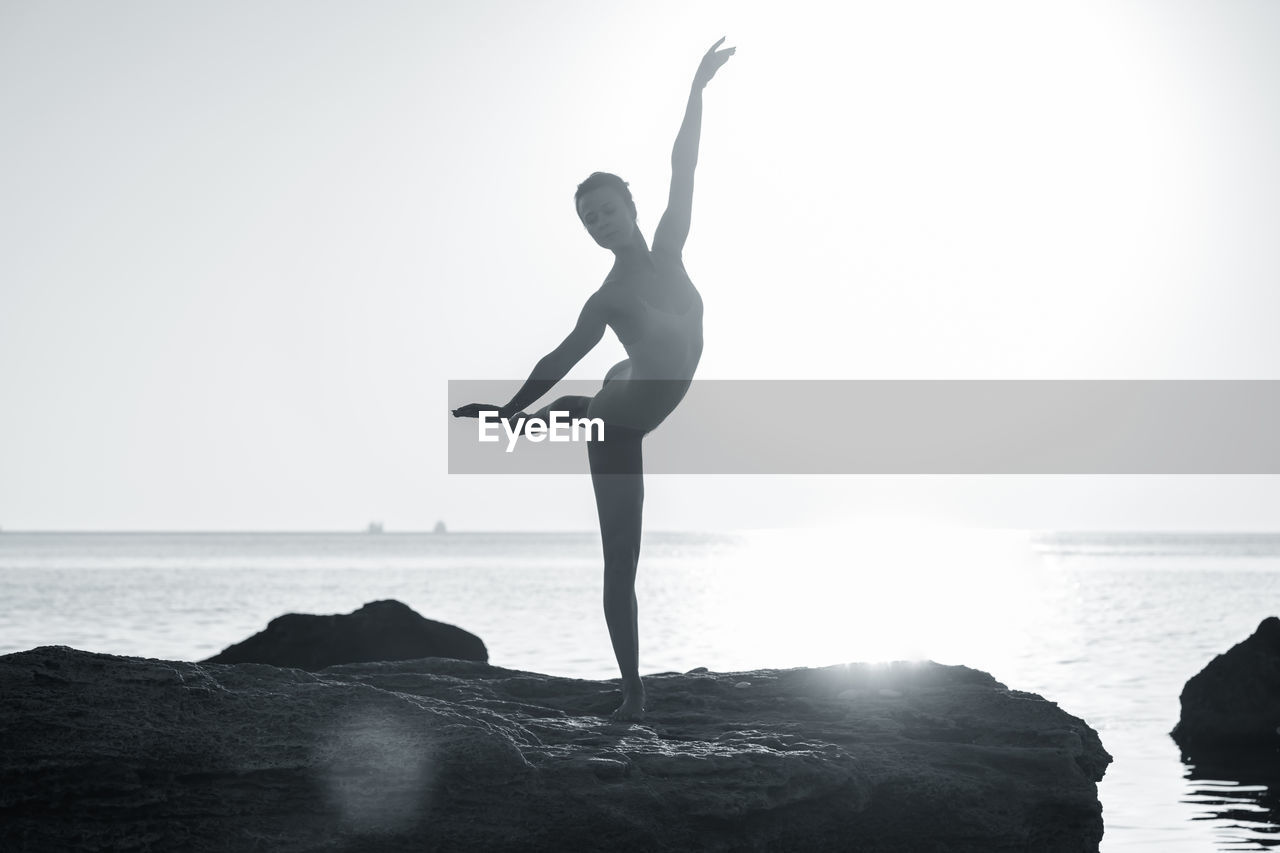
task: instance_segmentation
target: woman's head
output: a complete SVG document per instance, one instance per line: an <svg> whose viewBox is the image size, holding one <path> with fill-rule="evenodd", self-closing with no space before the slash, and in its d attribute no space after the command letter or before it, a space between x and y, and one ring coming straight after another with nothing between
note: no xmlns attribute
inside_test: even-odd
<svg viewBox="0 0 1280 853"><path fill-rule="evenodd" d="M627 183L613 173L595 172L578 185L575 195L575 206L581 221L598 244L606 247L630 240L636 226L636 208Z"/></svg>

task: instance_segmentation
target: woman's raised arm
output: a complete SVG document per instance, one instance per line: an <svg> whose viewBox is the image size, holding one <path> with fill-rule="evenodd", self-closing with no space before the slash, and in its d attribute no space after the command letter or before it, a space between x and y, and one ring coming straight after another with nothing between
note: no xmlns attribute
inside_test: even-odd
<svg viewBox="0 0 1280 853"><path fill-rule="evenodd" d="M726 40L722 37L704 55L695 74L684 118L676 139L672 154L672 175L668 205L657 227L654 238L654 250L661 249L679 254L683 249L690 227L694 171L697 163L702 113L702 90L726 61L736 52L736 48L717 49Z"/></svg>

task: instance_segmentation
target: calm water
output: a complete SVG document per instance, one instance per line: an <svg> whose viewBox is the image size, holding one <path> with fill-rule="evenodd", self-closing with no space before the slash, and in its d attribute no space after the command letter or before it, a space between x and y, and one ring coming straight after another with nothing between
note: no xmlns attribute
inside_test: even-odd
<svg viewBox="0 0 1280 853"><path fill-rule="evenodd" d="M1115 759L1100 787L1106 825L1103 851L1188 851L1264 850L1280 843L1280 828L1267 820L1276 789L1185 766L1167 733L1177 721L1181 685L1215 655L1248 636L1265 616L1280 613L1280 535L1037 534L903 528L708 534L646 533L638 584L643 671L818 666L847 661L924 658L982 668L1012 687L1042 694L1093 725ZM599 541L595 534L4 534L0 538L0 654L52 643L117 654L198 660L248 636L284 612L338 613L384 597L400 599L427 617L459 625L483 637L495 665L588 678L616 677L601 609Z"/></svg>

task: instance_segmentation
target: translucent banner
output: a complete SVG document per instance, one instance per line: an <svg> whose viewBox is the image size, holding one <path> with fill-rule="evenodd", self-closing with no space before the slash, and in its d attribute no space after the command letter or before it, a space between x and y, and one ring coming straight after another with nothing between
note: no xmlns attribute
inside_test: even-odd
<svg viewBox="0 0 1280 853"><path fill-rule="evenodd" d="M645 474L793 475L1280 475L1280 380L1157 381L1035 380L705 380L692 382L677 409L643 440ZM595 423L566 410L515 436L498 419L449 418L448 449L450 474L588 474L587 442L608 436L609 423ZM522 384L520 380L450 380L449 409L476 402L506 403ZM600 390L599 382L564 381L529 412L564 395L591 396Z"/></svg>

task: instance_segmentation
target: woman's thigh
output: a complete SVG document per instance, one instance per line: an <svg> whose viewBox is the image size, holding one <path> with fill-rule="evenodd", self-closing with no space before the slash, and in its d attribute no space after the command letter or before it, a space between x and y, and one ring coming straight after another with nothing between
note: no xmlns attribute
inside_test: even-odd
<svg viewBox="0 0 1280 853"><path fill-rule="evenodd" d="M640 539L644 489L643 484L641 444L644 432L624 427L605 423L604 440L588 442L588 453L605 555L618 552L638 557Z"/></svg>

